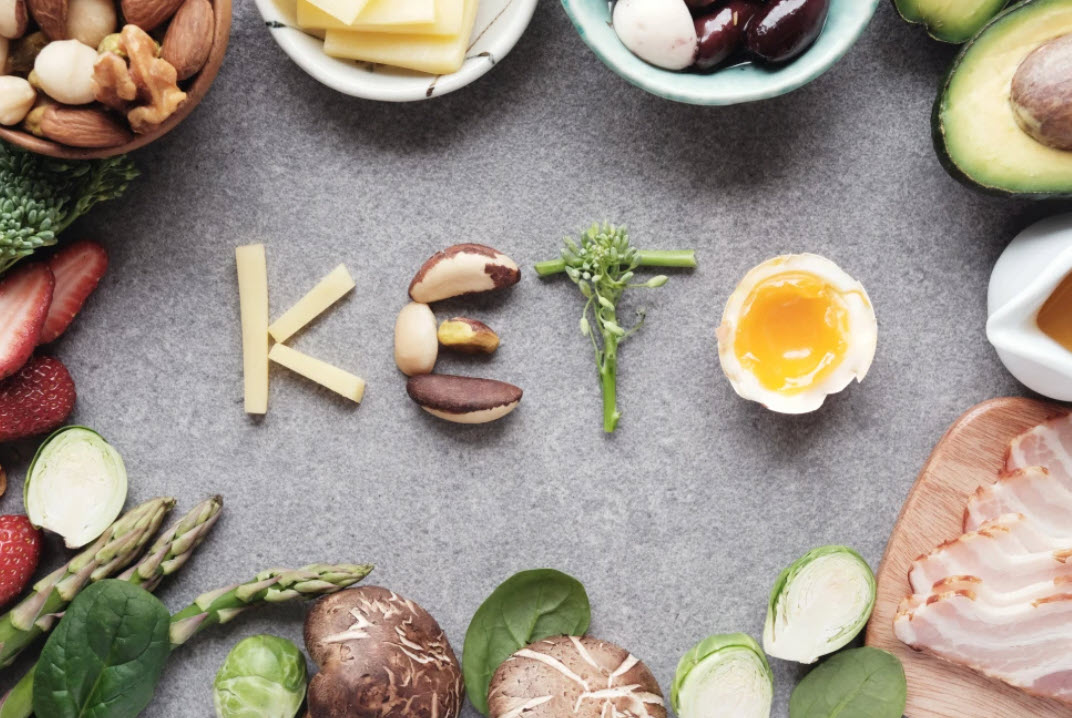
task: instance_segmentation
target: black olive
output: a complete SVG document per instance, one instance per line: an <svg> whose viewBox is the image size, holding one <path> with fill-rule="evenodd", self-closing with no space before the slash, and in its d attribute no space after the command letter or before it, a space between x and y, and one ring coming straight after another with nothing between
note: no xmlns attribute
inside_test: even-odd
<svg viewBox="0 0 1072 718"><path fill-rule="evenodd" d="M746 36L746 48L757 57L770 62L784 62L796 58L814 42L821 32L829 10L830 0L774 0L763 9L748 26Z"/></svg>
<svg viewBox="0 0 1072 718"><path fill-rule="evenodd" d="M709 70L721 64L736 52L742 45L749 22L761 7L752 0L730 0L724 6L712 13L699 18L695 22L696 31L698 38L698 53L695 66L702 70Z"/></svg>

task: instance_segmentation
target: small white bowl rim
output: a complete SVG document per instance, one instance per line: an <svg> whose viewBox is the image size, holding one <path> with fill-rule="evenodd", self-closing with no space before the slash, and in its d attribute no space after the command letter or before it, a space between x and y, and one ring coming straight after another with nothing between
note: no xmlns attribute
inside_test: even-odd
<svg viewBox="0 0 1072 718"><path fill-rule="evenodd" d="M534 14L538 0L507 0L507 5L494 20L493 43L476 56L468 56L462 68L455 73L439 76L399 75L396 82L384 82L386 75L378 74L374 83L369 82L370 72L357 63L330 57L323 53L318 39L289 24L283 20L274 0L256 0L256 5L273 38L285 53L305 72L323 84L346 95L371 100L394 102L410 102L430 99L451 93L470 84L487 73L511 51L525 32ZM483 36L478 27L475 32L480 33L470 41L475 45ZM511 6L516 9L507 15Z"/></svg>
<svg viewBox="0 0 1072 718"><path fill-rule="evenodd" d="M863 22L851 32L837 36L834 41L816 44L795 61L770 74L770 82L758 83L756 89L748 90L719 88L715 81L702 90L681 88L672 89L661 82L666 76L679 77L687 73L677 73L656 68L633 56L623 46L623 50L639 63L628 67L608 56L600 44L589 36L588 21L579 14L577 9L583 0L560 0L563 7L585 44L607 67L631 84L659 97L688 104L711 106L726 106L768 99L789 93L813 81L831 68L852 48L866 29L882 0L854 0L870 10ZM720 73L734 72L733 67L710 74L696 76L717 78Z"/></svg>

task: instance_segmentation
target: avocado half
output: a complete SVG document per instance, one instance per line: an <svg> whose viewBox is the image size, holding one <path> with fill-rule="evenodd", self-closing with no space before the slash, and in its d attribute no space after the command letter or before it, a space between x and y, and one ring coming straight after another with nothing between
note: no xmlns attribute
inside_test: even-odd
<svg viewBox="0 0 1072 718"><path fill-rule="evenodd" d="M910 23L924 25L931 36L940 41L957 44L965 42L971 38L1004 7L1008 4L1009 0L931 0L893 0L895 7L903 19Z"/></svg>
<svg viewBox="0 0 1072 718"><path fill-rule="evenodd" d="M956 59L940 91L935 105L932 123L935 146L943 165L955 178L975 188L998 194L1044 199L1072 196L1072 152L1053 149L1038 142L1023 131L1016 122L1009 98L1012 79L1021 62L1036 48L1053 39L1072 33L1072 0L1025 0L999 14L965 45Z"/></svg>

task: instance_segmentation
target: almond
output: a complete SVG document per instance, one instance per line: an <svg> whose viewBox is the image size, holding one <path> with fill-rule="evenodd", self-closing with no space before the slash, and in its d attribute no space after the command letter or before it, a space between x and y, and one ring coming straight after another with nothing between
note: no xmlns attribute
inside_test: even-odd
<svg viewBox="0 0 1072 718"><path fill-rule="evenodd" d="M135 25L147 32L154 30L172 17L183 3L183 0L122 0L121 7L126 23Z"/></svg>
<svg viewBox="0 0 1072 718"><path fill-rule="evenodd" d="M482 245L470 243L455 245L435 254L425 262L412 281L409 290L411 299L416 302L429 303L449 298L507 287L517 283L521 279L518 265L508 257L495 249Z"/></svg>
<svg viewBox="0 0 1072 718"><path fill-rule="evenodd" d="M27 4L31 15L50 41L54 41L67 39L68 0L28 0Z"/></svg>
<svg viewBox="0 0 1072 718"><path fill-rule="evenodd" d="M172 19L163 41L161 57L176 67L178 81L186 80L199 72L207 61L212 47L215 19L212 4L207 0L186 0Z"/></svg>
<svg viewBox="0 0 1072 718"><path fill-rule="evenodd" d="M112 147L124 144L132 140L132 133L108 113L100 109L84 107L69 107L57 105L45 105L32 110L25 120L26 126L32 133L69 146L87 148L101 148Z"/></svg>
<svg viewBox="0 0 1072 718"><path fill-rule="evenodd" d="M440 375L429 374L410 377L407 383L407 392L412 400L429 413L439 418L456 423L474 424L491 422L506 416L518 406L523 393L519 387L500 381L451 375Z"/></svg>

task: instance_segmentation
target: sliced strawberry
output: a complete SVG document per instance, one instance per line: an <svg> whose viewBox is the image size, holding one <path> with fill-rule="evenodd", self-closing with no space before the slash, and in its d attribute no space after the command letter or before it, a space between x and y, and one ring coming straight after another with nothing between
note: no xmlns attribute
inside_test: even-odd
<svg viewBox="0 0 1072 718"><path fill-rule="evenodd" d="M55 288L51 305L39 340L40 344L48 343L59 337L69 326L82 307L89 295L94 291L108 266L108 257L103 247L93 241L83 240L61 250L50 259L49 264L55 278Z"/></svg>
<svg viewBox="0 0 1072 718"><path fill-rule="evenodd" d="M32 263L14 270L0 279L0 379L10 376L20 369L29 358L38 342L52 299L55 282L51 269L43 263Z"/></svg>
<svg viewBox="0 0 1072 718"><path fill-rule="evenodd" d="M25 515L5 515L0 517L0 607L21 595L31 580L40 558L42 536L40 530L34 527Z"/></svg>
<svg viewBox="0 0 1072 718"><path fill-rule="evenodd" d="M39 356L32 359L17 374L0 382L0 442L11 441L43 433L59 427L64 423L72 411L76 397L75 387L69 372L57 358Z"/></svg>

